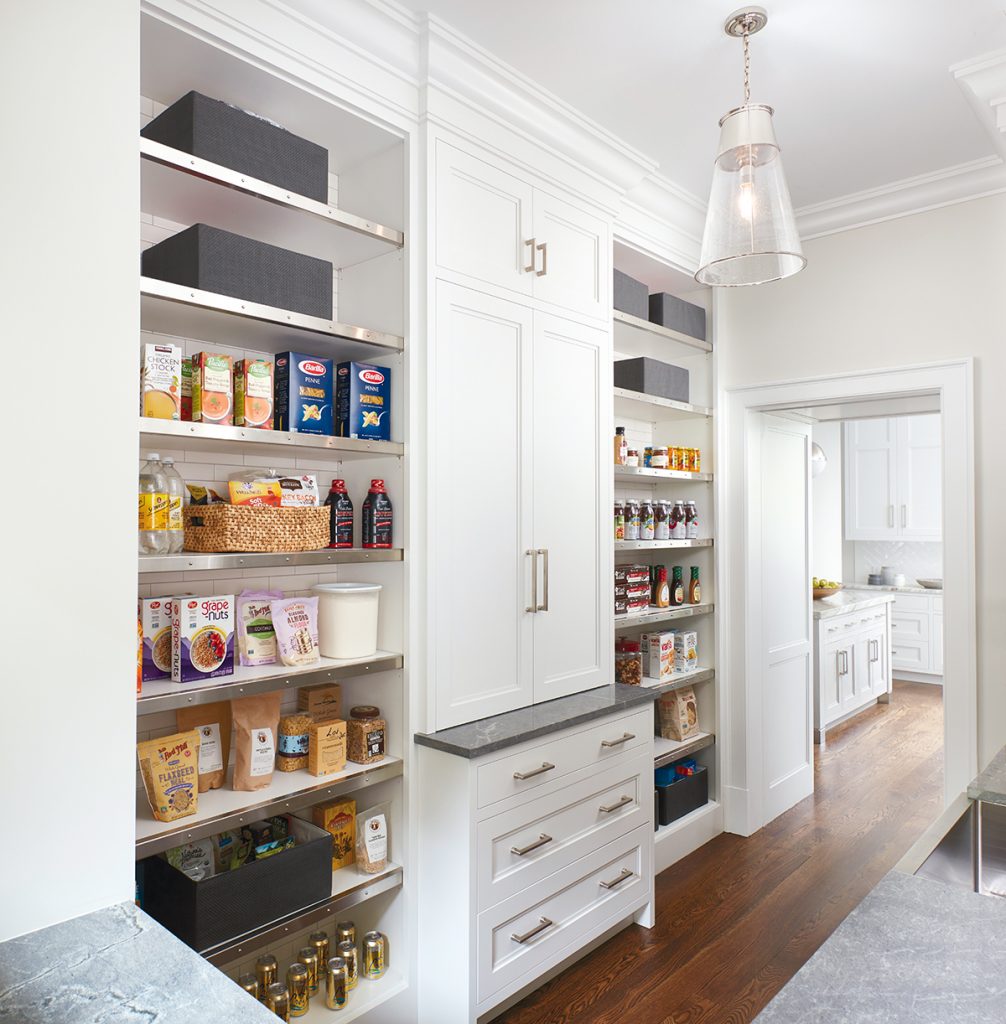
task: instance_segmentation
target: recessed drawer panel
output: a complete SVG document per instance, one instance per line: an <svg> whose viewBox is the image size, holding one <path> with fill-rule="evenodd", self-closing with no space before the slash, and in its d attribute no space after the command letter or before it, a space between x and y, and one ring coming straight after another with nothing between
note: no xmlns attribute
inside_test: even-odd
<svg viewBox="0 0 1006 1024"><path fill-rule="evenodd" d="M930 603L932 599L928 595L918 594L904 594L898 593L895 598L894 615L900 615L903 613L918 613L927 614L930 609Z"/></svg>
<svg viewBox="0 0 1006 1024"><path fill-rule="evenodd" d="M505 988L530 980L590 940L598 926L632 912L646 900L652 871L652 830L645 826L619 838L479 916L477 926L477 996L479 1003Z"/></svg>
<svg viewBox="0 0 1006 1024"><path fill-rule="evenodd" d="M649 756L606 768L597 774L479 823L477 835L477 857L479 909L483 910L525 889L530 885L637 827L652 824L653 761Z"/></svg>
<svg viewBox="0 0 1006 1024"><path fill-rule="evenodd" d="M609 719L576 732L566 731L546 737L542 742L480 765L477 770L477 803L480 808L507 798L537 790L542 793L556 786L556 781L576 770L625 760L638 752L638 748L650 744L653 731L653 708L648 705L630 715Z"/></svg>
<svg viewBox="0 0 1006 1024"><path fill-rule="evenodd" d="M928 643L903 642L896 634L892 646L892 668L918 672L930 672L930 656Z"/></svg>
<svg viewBox="0 0 1006 1024"><path fill-rule="evenodd" d="M928 612L922 613L903 613L899 611L892 618L892 635L895 645L903 641L920 642L927 642L929 638L929 626L930 620Z"/></svg>

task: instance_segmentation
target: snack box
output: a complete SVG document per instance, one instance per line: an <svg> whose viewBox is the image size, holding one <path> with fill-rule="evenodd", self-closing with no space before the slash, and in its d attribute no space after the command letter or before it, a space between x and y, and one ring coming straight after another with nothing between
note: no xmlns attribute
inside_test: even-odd
<svg viewBox="0 0 1006 1024"><path fill-rule="evenodd" d="M336 436L375 440L391 440L390 382L391 372L388 368L356 362L342 362L336 368Z"/></svg>
<svg viewBox="0 0 1006 1024"><path fill-rule="evenodd" d="M663 683L671 680L674 674L675 664L675 635L672 631L644 634L640 638L643 661L643 675Z"/></svg>
<svg viewBox="0 0 1006 1024"><path fill-rule="evenodd" d="M189 422L192 420L192 359L187 357L182 359L181 368L181 420Z"/></svg>
<svg viewBox="0 0 1006 1024"><path fill-rule="evenodd" d="M285 352L277 355L275 363L274 390L274 422L276 430L326 435L333 434L333 364L331 360L293 352Z"/></svg>
<svg viewBox="0 0 1006 1024"><path fill-rule="evenodd" d="M173 420L179 420L181 416L182 376L182 351L180 345L145 343L141 351L141 403L140 414L145 417Z"/></svg>
<svg viewBox="0 0 1006 1024"><path fill-rule="evenodd" d="M273 365L271 361L259 359L242 359L234 362L234 425L269 430L273 429L274 416L273 412L274 402Z"/></svg>
<svg viewBox="0 0 1006 1024"><path fill-rule="evenodd" d="M201 351L192 357L192 421L225 425L233 425L233 365L231 356Z"/></svg>
<svg viewBox="0 0 1006 1024"><path fill-rule="evenodd" d="M233 595L201 597L190 596L174 597L171 602L172 628L172 680L177 682L212 678L234 674L234 618L235 600Z"/></svg>
<svg viewBox="0 0 1006 1024"><path fill-rule="evenodd" d="M674 671L678 673L695 671L698 667L697 634L694 630L675 633L674 638L675 665Z"/></svg>
<svg viewBox="0 0 1006 1024"><path fill-rule="evenodd" d="M356 800L348 799L313 808L313 820L315 825L330 833L333 838L332 870L353 864L355 860L355 836Z"/></svg>
<svg viewBox="0 0 1006 1024"><path fill-rule="evenodd" d="M342 720L332 720L312 725L310 731L308 762L308 772L313 776L322 776L339 772L345 768L347 759L347 731L346 722Z"/></svg>
<svg viewBox="0 0 1006 1024"><path fill-rule="evenodd" d="M163 598L139 599L139 615L142 626L142 681L147 681L170 678L172 670L172 630L171 597Z"/></svg>

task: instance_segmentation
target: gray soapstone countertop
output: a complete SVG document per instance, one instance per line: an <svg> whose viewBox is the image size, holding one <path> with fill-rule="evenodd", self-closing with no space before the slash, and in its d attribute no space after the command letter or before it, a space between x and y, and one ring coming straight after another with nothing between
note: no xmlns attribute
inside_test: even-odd
<svg viewBox="0 0 1006 1024"><path fill-rule="evenodd" d="M240 1021L244 1024L276 1024L275 1015L133 904L128 901L0 943L0 1023L20 1024L191 1024L195 1021Z"/></svg>
<svg viewBox="0 0 1006 1024"><path fill-rule="evenodd" d="M968 786L967 794L970 799L991 803L1006 805L1006 746L997 753L989 764Z"/></svg>
<svg viewBox="0 0 1006 1024"><path fill-rule="evenodd" d="M850 589L840 591L831 596L819 599L813 601L813 618L818 620L895 602L894 594L886 593L870 593Z"/></svg>
<svg viewBox="0 0 1006 1024"><path fill-rule="evenodd" d="M1002 1024L1006 1018L1006 899L981 895L925 878L894 871L888 873L759 1015L754 1024Z"/></svg>
<svg viewBox="0 0 1006 1024"><path fill-rule="evenodd" d="M476 758L522 742L592 720L629 710L636 706L651 703L660 695L657 689L613 684L432 733L416 733L414 739L416 743L465 758Z"/></svg>

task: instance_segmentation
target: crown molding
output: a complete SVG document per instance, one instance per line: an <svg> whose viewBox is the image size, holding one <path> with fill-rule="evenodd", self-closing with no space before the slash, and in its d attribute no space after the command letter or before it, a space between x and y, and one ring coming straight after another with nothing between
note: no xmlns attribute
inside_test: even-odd
<svg viewBox="0 0 1006 1024"><path fill-rule="evenodd" d="M1006 161L1006 49L951 66L950 71L1002 158Z"/></svg>
<svg viewBox="0 0 1006 1024"><path fill-rule="evenodd" d="M695 196L664 176L653 174L644 180L624 198L618 213L614 230L615 239L652 258L690 275L697 269L705 218L706 205Z"/></svg>

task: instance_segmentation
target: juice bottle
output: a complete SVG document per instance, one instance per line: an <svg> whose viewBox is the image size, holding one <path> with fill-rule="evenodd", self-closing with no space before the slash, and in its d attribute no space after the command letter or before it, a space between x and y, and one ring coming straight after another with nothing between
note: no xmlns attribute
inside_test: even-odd
<svg viewBox="0 0 1006 1024"><path fill-rule="evenodd" d="M392 504L386 492L384 479L372 479L370 490L362 506L361 539L363 548L392 548L393 514Z"/></svg>
<svg viewBox="0 0 1006 1024"><path fill-rule="evenodd" d="M341 479L333 479L325 504L330 510L330 548L351 548L353 544L353 506L345 485L345 481Z"/></svg>
<svg viewBox="0 0 1006 1024"><path fill-rule="evenodd" d="M174 466L174 459L166 456L161 463L164 477L167 483L168 505L168 553L178 553L182 551L184 543L184 521L182 509L184 504L185 488L182 478Z"/></svg>
<svg viewBox="0 0 1006 1024"><path fill-rule="evenodd" d="M162 470L159 453L149 453L146 462L140 471L138 485L139 505L138 544L139 554L166 554L169 549L168 526L168 484Z"/></svg>

